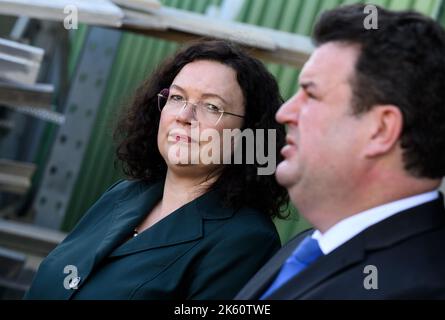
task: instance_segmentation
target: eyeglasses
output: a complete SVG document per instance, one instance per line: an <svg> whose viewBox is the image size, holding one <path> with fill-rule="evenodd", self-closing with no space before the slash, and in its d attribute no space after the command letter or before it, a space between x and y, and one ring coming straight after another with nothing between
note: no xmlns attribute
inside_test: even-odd
<svg viewBox="0 0 445 320"><path fill-rule="evenodd" d="M158 95L158 107L159 111L165 110L169 112L176 113L178 114L186 109L187 105L191 105L194 119L202 123L209 125L217 125L221 120L224 115L228 115L237 117L242 118L246 118L240 115L224 111L222 107L217 106L211 103L205 102L192 103L186 100L182 96L178 94L174 94L170 95L170 89L163 89Z"/></svg>

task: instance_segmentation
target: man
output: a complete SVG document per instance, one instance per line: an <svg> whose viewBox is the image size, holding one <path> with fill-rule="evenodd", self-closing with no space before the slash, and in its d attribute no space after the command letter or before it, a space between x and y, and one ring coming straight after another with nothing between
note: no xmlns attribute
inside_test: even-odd
<svg viewBox="0 0 445 320"><path fill-rule="evenodd" d="M300 74L300 90L278 112L277 121L288 126L287 144L282 151L285 160L277 167L276 178L287 189L293 202L302 214L315 228L296 237L283 247L251 280L235 299L404 299L445 298L445 214L443 197L438 191L445 172L445 32L436 22L419 14L411 12L391 12L378 7L378 30L367 30L364 26L364 5L351 5L337 8L322 15L315 28L314 35L316 49Z"/></svg>

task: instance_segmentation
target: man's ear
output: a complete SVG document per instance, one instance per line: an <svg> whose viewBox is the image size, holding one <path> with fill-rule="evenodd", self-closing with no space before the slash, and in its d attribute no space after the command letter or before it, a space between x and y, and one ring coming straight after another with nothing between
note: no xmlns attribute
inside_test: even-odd
<svg viewBox="0 0 445 320"><path fill-rule="evenodd" d="M369 122L369 139L365 151L365 155L368 157L373 157L385 154L391 151L397 144L401 136L403 125L403 116L399 108L393 105L380 105L374 107L368 112L366 116Z"/></svg>

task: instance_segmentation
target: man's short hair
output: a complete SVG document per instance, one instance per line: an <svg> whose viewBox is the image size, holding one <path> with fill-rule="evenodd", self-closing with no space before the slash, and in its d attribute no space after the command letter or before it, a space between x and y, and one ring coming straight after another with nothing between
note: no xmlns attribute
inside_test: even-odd
<svg viewBox="0 0 445 320"><path fill-rule="evenodd" d="M356 67L356 72L351 82L353 92L352 109L357 116L368 111L378 104L391 104L397 106L403 115L403 129L400 140L404 153L404 162L406 170L416 177L437 179L445 176L445 31L436 21L419 13L408 11L394 12L378 7L378 29L365 29L364 21L368 14L364 13L365 5L357 4L337 8L326 12L321 16L315 27L313 37L315 44L319 46L329 42L336 41L358 45L361 51Z"/></svg>

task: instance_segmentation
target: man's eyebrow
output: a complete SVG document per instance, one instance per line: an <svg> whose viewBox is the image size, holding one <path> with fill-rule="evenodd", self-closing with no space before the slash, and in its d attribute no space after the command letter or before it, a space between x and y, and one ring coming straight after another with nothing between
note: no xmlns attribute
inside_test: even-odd
<svg viewBox="0 0 445 320"><path fill-rule="evenodd" d="M300 81L300 82L299 86L305 90L307 90L313 88L317 88L317 86L314 82L310 81Z"/></svg>
<svg viewBox="0 0 445 320"><path fill-rule="evenodd" d="M202 96L202 97L207 98L217 98L221 100L224 104L229 105L227 101L224 98L217 94L213 93L204 93ZM172 84L171 87L179 90L183 92L184 93L187 91L178 85L174 84Z"/></svg>

